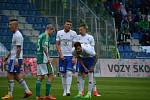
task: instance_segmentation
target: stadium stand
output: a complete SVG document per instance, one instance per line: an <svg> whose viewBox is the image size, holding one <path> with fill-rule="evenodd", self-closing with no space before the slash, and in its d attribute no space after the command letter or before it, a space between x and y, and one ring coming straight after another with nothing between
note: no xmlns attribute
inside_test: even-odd
<svg viewBox="0 0 150 100"><path fill-rule="evenodd" d="M150 10L147 10L148 3L142 2L138 0L138 2L130 4L127 0L125 0L127 2L123 2L124 0L106 0L102 3L97 3L90 1L92 0L87 1L87 6L97 15L101 17L101 16L105 18L106 16L105 12L100 10L102 10L103 9L99 9L102 5L103 3L107 12L115 18L115 13L117 18L122 19L119 21L122 21L125 15L130 16L131 20L128 20L128 24L129 26L128 28L129 34L124 33L123 34L124 30L119 29L117 38L118 36L117 46L120 53L120 57L123 58L127 59L129 58L133 59L141 57L149 57L150 53L145 50L141 49L141 46L146 46L144 45L150 46L150 39L146 40L148 36L150 36L150 31L148 24L148 15ZM9 49L10 51L12 34L8 31L8 22L10 18L16 18L19 20L20 28L24 36L24 54L27 55L32 56L30 55L35 55L36 51L36 46L35 44L39 33L43 32L45 27L49 22L54 23L54 20L49 17L46 16L43 12L39 10L41 8L39 2L41 0L34 1L36 2L30 2L33 0L1 0L0 3L0 43L4 45L8 51ZM79 14L82 17L86 15L92 16L89 12L85 6L81 7L80 7L78 8L84 12L82 14L79 10ZM55 16L60 15L62 14L60 10L56 13L54 7L51 7L52 11L51 10L50 14ZM54 47L52 47L51 50L51 55L56 56L57 54ZM53 34L51 44L55 45L55 42L56 34ZM73 16L73 22L75 23L74 27L77 27L76 18L75 20ZM49 1L47 2L51 2L52 5L55 5L59 0L55 2L53 1ZM72 3L72 7L76 6L76 2L73 0ZM99 40L105 44L105 39L101 38ZM122 10L116 13L116 12L122 5ZM65 8L66 7L68 6L70 2L66 2ZM67 9L63 11L65 12L69 12L71 10ZM58 24L57 28L63 27L62 26L62 25ZM65 13L64 17L68 16L69 13ZM101 34L101 37L105 37L105 34ZM142 10L143 5L147 5L143 8L146 10ZM57 4L60 5L58 9L60 9L61 3ZM90 21L86 23L89 24L93 21ZM61 21L62 22L59 18L58 23ZM147 33L149 33L149 35L147 36L146 32ZM44 5L46 6L50 7L48 5ZM45 11L46 12L47 12L46 7ZM141 27L143 25L146 27ZM73 8L74 12L76 11ZM119 18L120 16L121 14L121 18ZM118 22L116 23L120 23L122 22ZM104 33L105 31L101 32ZM75 16L77 15L72 15ZM6 41L7 38L7 43Z"/></svg>
<svg viewBox="0 0 150 100"><path fill-rule="evenodd" d="M40 32L43 32L45 27L48 23L48 18L41 14L42 13L38 11L33 3L30 3L29 0L4 0L0 1L0 36L1 37L0 42L8 49L6 50L10 50L10 47L12 35L9 31L8 28L8 23L9 19L13 18L17 18L19 21L21 32L23 33L24 39L24 54L30 56L35 55L36 51L36 46L35 44L37 40L37 36L38 36ZM54 34L52 43L54 44L55 42L55 35L57 34ZM55 56L57 55L55 51Z"/></svg>

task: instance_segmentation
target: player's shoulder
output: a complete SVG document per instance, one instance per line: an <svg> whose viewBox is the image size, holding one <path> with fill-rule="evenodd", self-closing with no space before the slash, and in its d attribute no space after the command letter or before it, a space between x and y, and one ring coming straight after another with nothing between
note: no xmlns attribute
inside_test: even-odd
<svg viewBox="0 0 150 100"><path fill-rule="evenodd" d="M92 38L93 38L93 36L89 34L86 34L87 37Z"/></svg>
<svg viewBox="0 0 150 100"><path fill-rule="evenodd" d="M23 37L21 32L18 30L14 33L15 38L16 37Z"/></svg>
<svg viewBox="0 0 150 100"><path fill-rule="evenodd" d="M74 30L70 30L70 33L75 34L77 34Z"/></svg>
<svg viewBox="0 0 150 100"><path fill-rule="evenodd" d="M45 33L41 33L39 36L39 38L43 38L46 34Z"/></svg>
<svg viewBox="0 0 150 100"><path fill-rule="evenodd" d="M64 30L60 30L56 32L58 33L56 34L64 33Z"/></svg>

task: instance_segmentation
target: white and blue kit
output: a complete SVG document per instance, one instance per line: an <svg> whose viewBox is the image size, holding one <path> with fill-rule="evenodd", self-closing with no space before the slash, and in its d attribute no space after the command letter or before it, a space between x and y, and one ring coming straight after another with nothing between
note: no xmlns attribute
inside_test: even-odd
<svg viewBox="0 0 150 100"><path fill-rule="evenodd" d="M11 49L10 60L8 62L8 70L7 71L11 73L20 73L21 69L22 71L22 66L21 68L23 61L23 37L20 31L18 30L13 34L12 43ZM16 66L15 64L16 60L17 46L21 46L21 51L19 57L18 59L17 57L18 61L17 59L18 65Z"/></svg>
<svg viewBox="0 0 150 100"><path fill-rule="evenodd" d="M60 59L59 60L59 70L61 73L65 73L67 69L68 70L73 71L72 55L72 50L73 42L77 41L76 40L77 35L75 31L71 30L68 32L63 31L65 30L61 30L57 32L56 41L60 41L60 45L61 51L65 59L64 60Z"/></svg>
<svg viewBox="0 0 150 100"><path fill-rule="evenodd" d="M84 65L85 65L85 66L89 71L93 66L94 68L95 60L95 55L96 55L95 51L91 45L87 44L81 44L82 50L80 54L77 54L74 47L72 50L72 52L73 56L77 57L78 61L77 59L77 66L76 64L77 68L76 70L79 72L83 72L88 73L86 71L80 62L80 60L82 60Z"/></svg>

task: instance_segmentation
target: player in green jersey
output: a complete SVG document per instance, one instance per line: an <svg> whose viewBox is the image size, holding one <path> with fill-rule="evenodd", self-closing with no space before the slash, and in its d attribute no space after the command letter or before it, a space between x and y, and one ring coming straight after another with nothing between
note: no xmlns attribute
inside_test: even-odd
<svg viewBox="0 0 150 100"><path fill-rule="evenodd" d="M51 65L50 62L50 58L48 54L50 45L50 37L54 31L55 29L53 25L49 24L48 24L44 33L40 34L38 38L37 49L37 73L36 88L36 100L40 100L41 98L40 91L41 83L44 78L45 74L46 76L47 74L48 78L46 82L46 97L50 99L51 100L55 100L56 98L50 95L51 83L50 83L52 80L53 76L51 68L53 66L48 66Z"/></svg>

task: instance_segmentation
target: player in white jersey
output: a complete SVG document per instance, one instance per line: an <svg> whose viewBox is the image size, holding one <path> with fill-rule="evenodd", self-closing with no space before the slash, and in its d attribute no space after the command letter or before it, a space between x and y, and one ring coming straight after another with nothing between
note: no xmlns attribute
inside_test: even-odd
<svg viewBox="0 0 150 100"><path fill-rule="evenodd" d="M62 78L62 82L64 93L63 91L63 96L70 96L70 89L72 81L72 74L73 68L72 53L73 42L76 40L77 35L75 31L71 30L72 23L71 20L66 20L64 24L64 29L57 32L56 41L56 47L59 57L59 70L61 73Z"/></svg>
<svg viewBox="0 0 150 100"><path fill-rule="evenodd" d="M94 50L95 42L93 36L87 33L87 28L85 24L81 24L79 27L79 31L80 35L78 35L77 41L81 43L82 44L88 44L92 46ZM100 96L100 95L97 90L96 84L96 80L94 78L93 87L93 96ZM78 85L80 85L79 82L82 82L81 86L82 84L83 86L82 85L83 88L82 95L84 95L84 79L82 79L82 78L79 74L78 76Z"/></svg>
<svg viewBox="0 0 150 100"><path fill-rule="evenodd" d="M88 75L89 80L88 85L88 91L87 95L86 95L83 97L82 94L82 90L83 88L81 84L83 83L79 82L79 84L80 84L78 88L79 90L79 92L77 96L74 97L77 98L88 98L86 99L91 98L91 94L93 86L93 76L94 68L96 60L97 60L95 56L96 54L94 49L91 45L87 44L81 44L80 42L76 42L74 45L74 47L72 51L73 56L77 58L77 65L76 65L79 69L78 74L79 74L83 77L85 77L85 75Z"/></svg>
<svg viewBox="0 0 150 100"><path fill-rule="evenodd" d="M8 66L7 73L8 83L9 81L8 95L7 95L1 98L4 100L5 99L10 99L12 100L13 98L14 81L15 80L19 83L24 90L25 92L24 98L26 98L32 95L32 93L29 89L25 81L21 76L22 76L21 74L23 58L23 37L21 33L18 29L18 21L17 19L13 19L9 21L9 28L12 33L13 31L12 45L11 52L5 57L4 61L5 63L8 59L9 57Z"/></svg>

